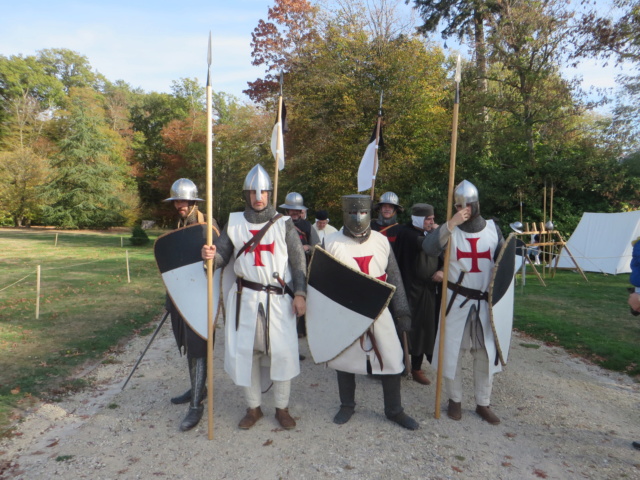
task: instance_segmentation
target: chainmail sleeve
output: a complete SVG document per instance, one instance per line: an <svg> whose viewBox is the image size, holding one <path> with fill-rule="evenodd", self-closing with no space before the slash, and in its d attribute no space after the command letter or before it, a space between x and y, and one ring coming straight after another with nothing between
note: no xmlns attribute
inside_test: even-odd
<svg viewBox="0 0 640 480"><path fill-rule="evenodd" d="M298 233L295 228L291 219L287 219L285 225L286 229L285 240L287 246L288 256L288 260L292 276L292 288L295 295L306 296L306 259L304 250Z"/></svg>
<svg viewBox="0 0 640 480"><path fill-rule="evenodd" d="M227 224L220 235L215 241L214 243L216 247L215 264L216 268L224 268L229 262L233 254L234 248L232 241L231 241L227 231L228 224Z"/></svg>
<svg viewBox="0 0 640 480"><path fill-rule="evenodd" d="M424 237L422 243L422 250L429 256L439 256L443 252L451 234L445 222L441 225L433 232L425 236Z"/></svg>
<svg viewBox="0 0 640 480"><path fill-rule="evenodd" d="M410 316L411 312L406 295L399 268L396 261L393 251L390 249L386 271L387 275L387 282L395 286L396 290L390 302L390 308L394 318L398 318L404 316Z"/></svg>

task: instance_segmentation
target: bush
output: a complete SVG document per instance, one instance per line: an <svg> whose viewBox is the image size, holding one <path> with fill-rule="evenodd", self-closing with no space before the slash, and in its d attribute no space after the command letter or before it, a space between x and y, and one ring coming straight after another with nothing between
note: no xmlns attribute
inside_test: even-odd
<svg viewBox="0 0 640 480"><path fill-rule="evenodd" d="M131 245L138 246L142 246L147 244L150 240L148 236L141 226L137 225L132 230L132 236L130 240Z"/></svg>

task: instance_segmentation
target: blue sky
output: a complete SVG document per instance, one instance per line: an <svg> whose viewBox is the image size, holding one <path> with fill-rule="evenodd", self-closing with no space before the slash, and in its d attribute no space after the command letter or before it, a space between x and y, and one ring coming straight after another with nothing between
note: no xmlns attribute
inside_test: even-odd
<svg viewBox="0 0 640 480"><path fill-rule="evenodd" d="M14 0L10 8L4 8L0 20L0 54L7 56L20 54L29 55L46 48L67 48L86 56L94 69L102 73L111 81L122 79L134 87L140 87L147 91L169 92L172 81L182 78L197 78L203 85L206 80L208 34L212 32L213 42L212 85L214 90L227 92L244 99L242 92L249 82L263 75L263 69L251 65L250 47L251 33L261 18L266 19L268 7L273 5L273 0L234 0L220 1L184 0L180 1L110 0L57 0ZM604 68L595 62L588 62L576 72L584 77L583 86L612 87L617 70L613 67ZM466 56L466 48L460 52Z"/></svg>

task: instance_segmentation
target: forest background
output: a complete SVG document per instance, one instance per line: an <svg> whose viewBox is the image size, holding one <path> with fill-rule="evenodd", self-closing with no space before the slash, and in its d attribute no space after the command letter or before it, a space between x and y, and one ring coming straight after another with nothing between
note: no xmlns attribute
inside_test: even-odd
<svg viewBox="0 0 640 480"><path fill-rule="evenodd" d="M289 131L285 135L286 166L279 176L279 204L289 190L301 192L310 210L327 209L334 224L340 224L340 195L355 193L357 169L379 112L380 95L383 91L383 138L375 192L395 191L405 206L424 201L434 204L439 222L443 220L448 183L455 60L431 39L434 33L472 46L472 59L462 64L456 180L469 179L480 189L483 213L507 223L517 220L540 221L545 217L543 194L553 188L553 221L562 233L571 233L584 212L616 212L637 209L640 201L640 151L637 139L640 102L640 0L614 0L618 15L603 17L588 5L579 13L565 1L496 0L411 0L421 19L419 29L401 13L402 2L391 0L276 0L252 33L253 64L264 68L264 76L247 85L250 104L223 92L214 92L214 216L224 223L229 212L243 208L240 186L248 170L259 162L274 176L270 142L277 104L280 72L284 72L284 93ZM144 92L122 80L111 81L94 69L82 53L62 48L45 48L30 56L0 56L0 225L48 225L67 229L131 226L146 218L170 227L176 214L163 201L177 177L192 178L204 195L206 136L205 87L194 78L174 80L171 93ZM622 89L617 98L587 96L576 80L563 78L562 67L591 59L630 64L633 72L618 79ZM598 109L608 101L607 114Z"/></svg>

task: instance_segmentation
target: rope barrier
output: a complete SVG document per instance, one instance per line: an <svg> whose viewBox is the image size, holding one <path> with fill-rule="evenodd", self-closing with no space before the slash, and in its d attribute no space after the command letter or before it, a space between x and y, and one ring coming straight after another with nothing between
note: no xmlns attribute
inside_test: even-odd
<svg viewBox="0 0 640 480"><path fill-rule="evenodd" d="M26 275L26 276L19 280L1 289L0 290L1 293L4 290L8 289L8 288L17 284L24 280L30 276L34 274L33 273Z"/></svg>

